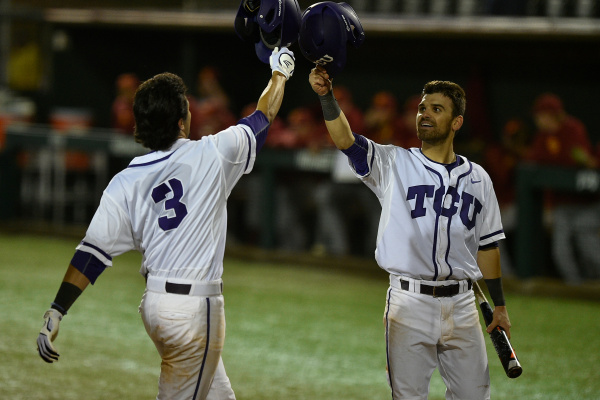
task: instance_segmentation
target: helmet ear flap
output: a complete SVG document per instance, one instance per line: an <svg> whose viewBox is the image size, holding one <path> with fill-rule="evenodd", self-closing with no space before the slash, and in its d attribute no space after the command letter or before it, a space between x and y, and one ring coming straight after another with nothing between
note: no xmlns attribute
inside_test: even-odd
<svg viewBox="0 0 600 400"><path fill-rule="evenodd" d="M260 38L265 46L270 49L274 49L275 47L279 47L281 44L281 29L282 28L278 27L271 32L265 32L263 29L259 30L260 34Z"/></svg>
<svg viewBox="0 0 600 400"><path fill-rule="evenodd" d="M247 17L241 17L235 19L234 23L234 27L236 32L241 39L245 41L251 41L255 42L259 37L259 31L256 24L252 20Z"/></svg>

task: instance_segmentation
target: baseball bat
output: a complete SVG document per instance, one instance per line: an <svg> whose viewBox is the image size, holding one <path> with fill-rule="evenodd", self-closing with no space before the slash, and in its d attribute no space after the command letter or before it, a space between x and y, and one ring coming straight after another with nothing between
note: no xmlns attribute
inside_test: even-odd
<svg viewBox="0 0 600 400"><path fill-rule="evenodd" d="M516 378L520 376L522 372L522 367L510 342L505 332L501 327L497 326L490 334L490 338L507 376L510 378ZM487 327L493 321L493 311L485 296L477 282L474 282L473 288Z"/></svg>

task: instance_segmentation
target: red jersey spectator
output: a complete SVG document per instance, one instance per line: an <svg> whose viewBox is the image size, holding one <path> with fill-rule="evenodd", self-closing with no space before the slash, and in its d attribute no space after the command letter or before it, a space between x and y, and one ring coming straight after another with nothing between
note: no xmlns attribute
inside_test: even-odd
<svg viewBox="0 0 600 400"><path fill-rule="evenodd" d="M516 167L521 161L528 150L530 134L530 130L524 122L517 118L512 118L507 121L503 128L500 141L488 144L485 151L485 167L493 181L497 197L501 210L505 207L511 206L515 200Z"/></svg>
<svg viewBox="0 0 600 400"><path fill-rule="evenodd" d="M553 94L546 93L539 96L535 101L533 107L533 118L538 130L534 137L534 140L526 156L527 160L542 164L570 167L578 166L585 167L596 167L596 162L586 128L582 122L576 118L567 114L559 97Z"/></svg>
<svg viewBox="0 0 600 400"><path fill-rule="evenodd" d="M236 123L235 116L229 108L229 98L221 86L219 79L218 69L208 66L200 70L198 74L198 97L188 96L190 107L190 111L192 115L189 138L193 140L197 140L204 136L214 134Z"/></svg>
<svg viewBox="0 0 600 400"><path fill-rule="evenodd" d="M397 107L397 99L392 93L385 91L379 91L373 97L370 106L365 113L365 122L366 128L365 135L380 144L389 144L400 145L397 134L399 123L399 117Z"/></svg>
<svg viewBox="0 0 600 400"><path fill-rule="evenodd" d="M138 77L132 73L125 73L118 76L116 83L117 95L111 107L111 124L112 128L123 134L133 135L135 124L133 112L133 99L136 91L140 83Z"/></svg>

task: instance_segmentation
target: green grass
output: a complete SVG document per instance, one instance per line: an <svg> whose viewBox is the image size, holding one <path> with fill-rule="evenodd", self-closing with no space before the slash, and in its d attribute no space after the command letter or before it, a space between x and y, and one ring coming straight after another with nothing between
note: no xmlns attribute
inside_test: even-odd
<svg viewBox="0 0 600 400"><path fill-rule="evenodd" d="M385 376L385 346L382 320L387 282L384 272L368 277L309 267L250 262L226 259L224 276L227 324L227 337L223 358L238 400L303 399L319 400L390 399ZM93 287L88 288L63 321L56 345L61 355L61 361L48 366L37 355L35 340L42 323L42 316L54 297L77 241L20 235L0 235L0 294L0 356L0 397L8 399L155 399L160 360L152 343L146 334L137 309L145 285L138 272L141 256L131 252L115 259L115 266L104 273ZM598 336L599 304L594 302L529 297L511 293L507 297L513 329L513 343L524 368L523 375L517 379L507 379L488 339L493 399L600 399L600 340ZM443 400L444 386L437 372L431 383L431 400Z"/></svg>

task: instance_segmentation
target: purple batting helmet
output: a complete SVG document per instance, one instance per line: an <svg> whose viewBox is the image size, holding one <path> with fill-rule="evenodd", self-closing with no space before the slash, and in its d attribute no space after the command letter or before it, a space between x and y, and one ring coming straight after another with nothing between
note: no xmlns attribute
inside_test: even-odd
<svg viewBox="0 0 600 400"><path fill-rule="evenodd" d="M235 19L234 25L236 32L241 39L254 41L255 46L255 50L258 57L261 61L268 64L270 55L275 47L287 47L296 42L300 26L301 12L297 0L242 0Z"/></svg>
<svg viewBox="0 0 600 400"><path fill-rule="evenodd" d="M343 69L346 62L347 42L357 48L364 42L365 36L364 30L357 15L351 6L343 2L337 3L330 1L326 1L314 4L305 10L302 16L298 41L303 55L310 61L325 67L331 78Z"/></svg>

